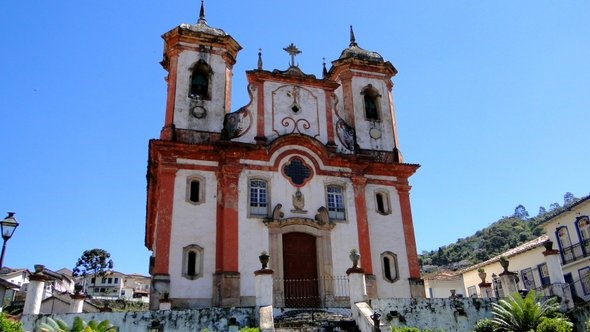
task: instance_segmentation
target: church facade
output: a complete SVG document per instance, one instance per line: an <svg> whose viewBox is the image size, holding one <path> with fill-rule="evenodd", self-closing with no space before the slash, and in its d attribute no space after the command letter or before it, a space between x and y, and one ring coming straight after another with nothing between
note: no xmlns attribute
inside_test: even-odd
<svg viewBox="0 0 590 332"><path fill-rule="evenodd" d="M159 138L149 142L149 152L145 245L151 251L150 270L152 281L151 308L157 309L161 301L170 301L173 308L216 306L249 306L255 303L254 271L260 268L259 255L268 253L276 281L273 290L278 306L298 306L289 300L296 295L288 283L293 280L304 280L307 297L320 299L307 305L329 305L323 300L341 295L333 285L320 281L343 276L352 263L349 258L352 249L360 254L360 267L365 271L369 297L424 297L424 288L420 278L409 196L409 178L420 166L403 162L398 145L392 90L396 68L377 53L358 47L351 27L349 45L319 78L304 73L294 62L299 51L293 43L284 49L292 58L287 70L264 70L260 53L257 68L246 72L250 103L234 111L230 108L232 69L241 46L224 31L207 25L202 5L197 24L183 24L164 34L164 58L161 64L167 72L167 99L164 125Z"/></svg>

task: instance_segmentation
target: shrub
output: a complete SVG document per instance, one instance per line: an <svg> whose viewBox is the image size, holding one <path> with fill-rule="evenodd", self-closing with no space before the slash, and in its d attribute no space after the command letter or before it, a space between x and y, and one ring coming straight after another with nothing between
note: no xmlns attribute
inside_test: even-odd
<svg viewBox="0 0 590 332"><path fill-rule="evenodd" d="M499 330L496 324L490 319L482 319L475 324L473 332L495 332Z"/></svg>
<svg viewBox="0 0 590 332"><path fill-rule="evenodd" d="M35 331L38 332L115 332L118 330L107 320L98 323L92 320L87 323L83 321L80 317L75 317L71 328L63 320L59 319L53 319L49 317L45 317L41 323L35 327Z"/></svg>
<svg viewBox="0 0 590 332"><path fill-rule="evenodd" d="M418 328L410 327L392 327L391 331L394 332L421 332Z"/></svg>
<svg viewBox="0 0 590 332"><path fill-rule="evenodd" d="M573 332L573 324L565 319L563 318L545 318L541 320L541 323L537 327L536 332Z"/></svg>
<svg viewBox="0 0 590 332"><path fill-rule="evenodd" d="M260 329L257 327L245 327L238 330L241 332L260 332Z"/></svg>
<svg viewBox="0 0 590 332"><path fill-rule="evenodd" d="M534 291L530 291L525 298L521 297L519 293L515 293L501 300L497 304L492 302L492 312L493 316L492 320L498 327L503 328L509 331L522 332L534 331L540 323L542 318L549 316L558 311L559 305L556 298L551 298L543 302L540 297Z"/></svg>
<svg viewBox="0 0 590 332"><path fill-rule="evenodd" d="M7 332L21 332L23 331L22 327L22 323L18 321L14 321L8 318L4 313L0 312L0 331Z"/></svg>

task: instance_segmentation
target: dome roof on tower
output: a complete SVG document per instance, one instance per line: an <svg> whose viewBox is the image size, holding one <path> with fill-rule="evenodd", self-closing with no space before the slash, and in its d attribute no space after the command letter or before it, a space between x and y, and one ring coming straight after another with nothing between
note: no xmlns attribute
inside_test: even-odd
<svg viewBox="0 0 590 332"><path fill-rule="evenodd" d="M226 36L227 34L221 29L208 26L207 22L205 18L204 4L202 0L200 9L199 18L195 25L185 23L180 25L181 28L190 30L196 32L204 33L216 36Z"/></svg>
<svg viewBox="0 0 590 332"><path fill-rule="evenodd" d="M366 50L358 46L355 39L354 33L351 25L350 30L350 43L349 47L342 51L341 56L340 54L339 60L351 58L355 58L363 60L379 62L384 62L383 57L376 52Z"/></svg>

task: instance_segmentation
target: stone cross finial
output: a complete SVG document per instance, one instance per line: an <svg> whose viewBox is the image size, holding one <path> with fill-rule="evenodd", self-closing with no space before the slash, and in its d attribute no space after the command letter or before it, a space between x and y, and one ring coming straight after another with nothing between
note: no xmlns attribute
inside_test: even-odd
<svg viewBox="0 0 590 332"><path fill-rule="evenodd" d="M290 66L292 67L296 67L295 62L295 56L298 54L303 53L292 43L287 47L282 49L285 50L291 57L291 61Z"/></svg>

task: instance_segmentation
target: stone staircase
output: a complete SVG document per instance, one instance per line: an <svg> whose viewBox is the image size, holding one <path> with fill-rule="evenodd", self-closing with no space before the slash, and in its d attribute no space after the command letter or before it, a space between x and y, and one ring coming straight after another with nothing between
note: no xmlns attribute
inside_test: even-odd
<svg viewBox="0 0 590 332"><path fill-rule="evenodd" d="M291 310L287 309L274 318L275 331L280 332L314 332L347 331L355 332L359 330L351 316L350 309L337 308L335 309L295 309Z"/></svg>

